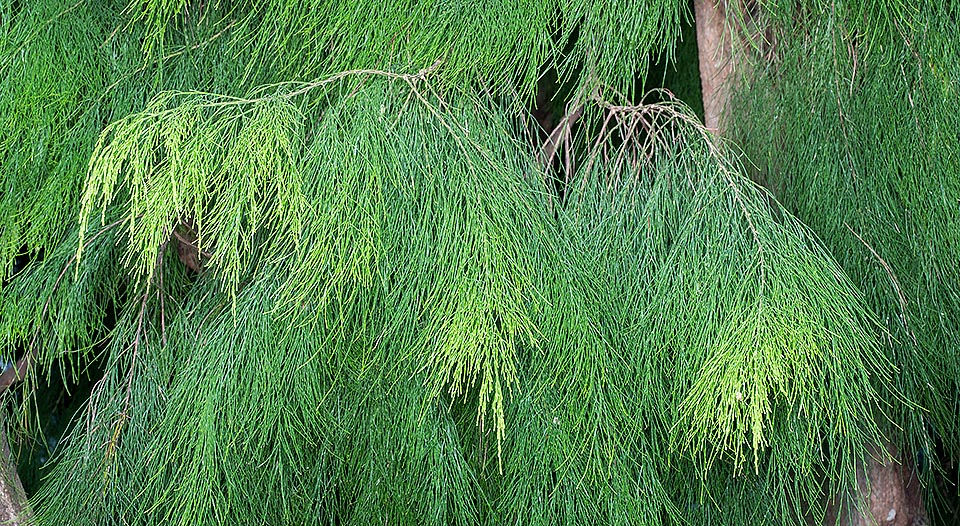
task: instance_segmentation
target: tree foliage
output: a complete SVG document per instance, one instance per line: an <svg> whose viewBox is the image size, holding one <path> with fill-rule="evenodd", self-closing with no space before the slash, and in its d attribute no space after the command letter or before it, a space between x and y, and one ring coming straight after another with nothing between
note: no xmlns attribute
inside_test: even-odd
<svg viewBox="0 0 960 526"><path fill-rule="evenodd" d="M641 79L658 53L670 54L690 6L677 0L595 1L384 2L380 0L243 2L2 0L0 4L0 256L8 282L0 290L0 344L9 363L23 358L31 366L13 414L29 421L38 377L59 366L73 383L94 363L104 370L62 441L32 502L41 524L401 523L406 524L797 524L823 513L824 497L857 492L856 469L885 439L929 453L940 443L957 456L960 213L957 12L953 5L823 1L762 3L742 21L773 28L768 42L738 41L752 58L735 101L734 146L709 134L681 101L644 102ZM531 142L529 108L539 78L549 71L561 81L573 125L560 129L556 163ZM13 260L26 253L32 260L14 275Z"/></svg>
<svg viewBox="0 0 960 526"><path fill-rule="evenodd" d="M956 5L892 3L874 17L865 16L864 10L841 5L811 6L803 24L781 24L776 60L740 90L735 113L743 116L735 125L740 143L781 200L817 231L847 275L858 283L885 326L886 351L899 370L892 383L899 394L925 409L919 412L911 404L891 406L886 412L897 425L887 430L917 450L930 450L940 440L956 458L960 428L958 311L960 296L960 266L960 193L957 92L960 87L960 56L953 42L959 12ZM773 129L775 140L757 140L757 129Z"/></svg>

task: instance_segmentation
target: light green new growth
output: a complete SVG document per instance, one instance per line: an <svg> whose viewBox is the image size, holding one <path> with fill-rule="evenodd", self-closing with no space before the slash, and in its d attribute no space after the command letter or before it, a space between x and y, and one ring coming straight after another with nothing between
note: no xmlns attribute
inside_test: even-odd
<svg viewBox="0 0 960 526"><path fill-rule="evenodd" d="M770 25L774 47L738 41L752 61L731 109L743 117L729 132L743 150L707 132L683 103L660 91L661 104L636 102L650 58L670 52L682 21L692 18L687 1L494 0L476 3L363 0L173 1L0 0L0 260L6 266L0 296L0 345L5 361L30 356L32 371L13 416L32 419L30 397L51 371L63 369L67 384L103 369L31 498L37 524L800 524L821 519L828 496L846 506L857 489L857 467L885 440L929 454L936 440L957 452L957 347L960 160L955 103L960 84L955 7L897 2L760 2L748 28ZM574 125L560 133L555 159L544 159L526 124L539 77L549 70L559 79ZM12 261L22 253L31 259L15 276Z"/></svg>
<svg viewBox="0 0 960 526"><path fill-rule="evenodd" d="M289 101L279 97L251 101L197 94L179 95L165 91L152 100L144 111L117 121L106 127L94 149L81 203L79 259L92 211L105 209L122 192L130 199L125 223L129 232L127 263L133 268L135 279L142 285L155 273L161 250L166 248L175 228L184 221L194 225L199 235L195 247L202 253L212 253L208 266L222 273L233 294L242 275L257 262L249 260L255 236L269 225L282 225L273 235L294 240L300 236L301 220L308 206L299 190L303 185L298 169L304 115Z"/></svg>

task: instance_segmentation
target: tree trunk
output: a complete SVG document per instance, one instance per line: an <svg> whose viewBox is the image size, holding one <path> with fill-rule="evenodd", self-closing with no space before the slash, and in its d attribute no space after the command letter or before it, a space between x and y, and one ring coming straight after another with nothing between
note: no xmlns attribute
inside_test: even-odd
<svg viewBox="0 0 960 526"><path fill-rule="evenodd" d="M726 10L727 0L694 0L701 86L704 110L704 122L707 128L718 133L722 132L721 116L729 99L728 79L733 69L733 62L730 32L726 24Z"/></svg>
<svg viewBox="0 0 960 526"><path fill-rule="evenodd" d="M30 524L30 513L24 489L16 469L16 465L11 454L4 425L0 424L0 443L2 443L2 458L0 458L0 471L2 471L2 480L0 480L0 525L23 525Z"/></svg>
<svg viewBox="0 0 960 526"><path fill-rule="evenodd" d="M898 451L892 444L888 444L886 452L873 455L864 466L858 467L857 474L859 490L857 507L841 510L837 510L836 503L828 513L825 522L828 526L922 526L929 524L920 493L920 484L915 467L909 456Z"/></svg>

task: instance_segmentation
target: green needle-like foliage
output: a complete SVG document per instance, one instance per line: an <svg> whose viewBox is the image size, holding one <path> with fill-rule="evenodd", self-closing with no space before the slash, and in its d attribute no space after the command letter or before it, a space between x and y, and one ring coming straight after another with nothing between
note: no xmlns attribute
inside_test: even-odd
<svg viewBox="0 0 960 526"><path fill-rule="evenodd" d="M280 80L305 80L303 76L369 68L412 74L442 59L433 83L442 91L481 83L491 95L530 94L545 66L555 66L561 77L570 79L584 92L607 86L624 93L633 91L635 74L646 69L649 55L667 46L678 34L687 3L671 0L634 2L571 0L501 0L461 3L432 0L427 2L366 0L238 2L201 2L154 0L131 5L127 12L133 22L143 22L146 29L144 48L150 56L161 56L177 46L171 42L180 33L195 31L194 26L210 26L209 33L224 31L236 35L226 47L232 52L249 57L239 81L254 81L266 71L280 75Z"/></svg>
<svg viewBox="0 0 960 526"><path fill-rule="evenodd" d="M225 283L238 284L242 270L253 266L249 259L255 235L268 224L286 227L274 235L292 239L299 237L301 219L307 206L300 191L303 185L298 171L303 115L290 101L278 97L248 102L193 96L179 102L173 93L163 92L148 104L145 110L108 125L95 148L81 201L81 246L77 257L82 256L83 241L91 213L97 208L103 209L121 192L129 194L128 216L125 221L129 234L127 260L140 284L151 277L162 250L166 248L174 227L181 221L190 221L200 234L196 247L201 251L213 251L209 265L224 274Z"/></svg>
<svg viewBox="0 0 960 526"><path fill-rule="evenodd" d="M890 4L886 17L866 19L880 22L878 28L865 27L861 11L848 6L816 6L780 29L772 67L759 71L752 83L738 95L737 112L745 117L734 125L750 157L784 203L819 234L851 279L860 287L888 330L884 346L901 372L895 378L896 389L925 410L894 411L891 431L917 450L931 452L937 439L955 455L960 449L958 421L960 305L960 149L957 98L960 88L960 56L954 38L959 11L953 3ZM757 129L769 130L769 136L757 141ZM799 31L809 36L803 40L794 37Z"/></svg>
<svg viewBox="0 0 960 526"><path fill-rule="evenodd" d="M69 3L53 2L22 8L13 15L14 3L5 2L0 29L0 138L3 190L0 194L0 257L8 274L11 260L25 247L32 252L55 247L67 226L76 220L76 203L90 156L90 145L105 124L138 105L136 91L143 91L145 87L129 85L113 88L114 97L105 96L109 86L138 58L137 48L129 43L101 45L115 25L121 22L115 7L104 5L104 9L71 8Z"/></svg>
<svg viewBox="0 0 960 526"><path fill-rule="evenodd" d="M249 2L0 0L0 253L5 282L0 291L0 348L6 361L28 363L27 381L6 392L12 422L34 421L32 399L45 373L62 363L68 385L93 369L102 370L30 500L37 524L799 524L822 519L825 498L851 499L858 490L858 470L880 443L929 448L936 438L957 449L956 258L959 239L955 97L959 67L950 31L957 13L946 8L880 2L763 4L751 23L771 23L778 37L771 64L752 64L736 133L748 156L706 131L682 102L635 103L634 90L657 54L668 55L690 6L681 1L587 1L387 2L370 0ZM549 69L569 96L570 127L559 129L557 160L545 158L524 124L538 79ZM749 180L757 166L772 192Z"/></svg>

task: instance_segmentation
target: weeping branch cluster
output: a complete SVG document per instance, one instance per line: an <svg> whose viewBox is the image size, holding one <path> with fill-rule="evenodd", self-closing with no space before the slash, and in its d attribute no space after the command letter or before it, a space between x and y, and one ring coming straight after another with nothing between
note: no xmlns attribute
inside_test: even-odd
<svg viewBox="0 0 960 526"><path fill-rule="evenodd" d="M802 26L791 19L781 22L774 62L747 82L737 98L735 113L742 116L733 128L748 156L757 162L758 176L775 188L780 199L819 234L847 275L857 284L885 326L885 352L900 371L893 382L898 393L926 409L918 412L908 405L890 407L891 421L897 423L885 432L917 451L933 451L939 441L955 457L960 450L958 416L960 274L960 186L957 97L960 86L960 59L955 42L958 6L923 3L917 6L891 2L876 16L865 16L866 7L831 3L809 6ZM761 140L759 129L770 130Z"/></svg>
<svg viewBox="0 0 960 526"><path fill-rule="evenodd" d="M933 345L891 351L887 336L907 344L890 319L883 295L904 294L910 335L955 336L957 219L942 210L957 196L955 128L942 113L956 73L922 43L955 58L937 38L920 38L920 27L836 25L861 32L840 35L805 24L825 49L857 62L856 75L837 84L839 67L825 59L816 72L838 98L818 98L798 73L803 64L787 45L754 87L749 125L773 124L776 135L744 129L756 159L784 160L766 171L791 208L751 181L737 153L710 135L682 103L633 104L634 76L675 37L687 2L497 2L454 8L442 2L99 2L47 0L30 6L0 1L0 171L0 262L27 250L35 259L0 290L0 343L7 358L30 355L37 375L54 365L103 361L105 372L71 427L34 502L42 524L176 523L621 524L796 524L815 511L820 498L855 488L855 466L890 430L885 417L919 420L918 401L942 419L949 408L920 391L939 364L954 375L934 386L955 393L957 357L933 363ZM560 178L523 138L521 111L544 67L570 82L577 112L549 150L565 160ZM887 78L833 43L862 38L875 69L896 67L880 53L910 52L917 70L903 71L903 120L852 121L851 115L886 95L865 80ZM911 129L911 149L899 142L853 151L857 134L893 133L896 125ZM835 128L818 129L808 114L812 103L836 112ZM825 185L837 185L863 206L836 208ZM771 6L769 15L788 32L798 12ZM851 232L871 257L841 256ZM882 223L863 210L904 214L910 221ZM196 249L196 264L184 265L176 244ZM937 297L940 319L918 299ZM886 209L891 185L904 207ZM886 226L913 233L881 238ZM866 46L873 38L907 47Z"/></svg>

